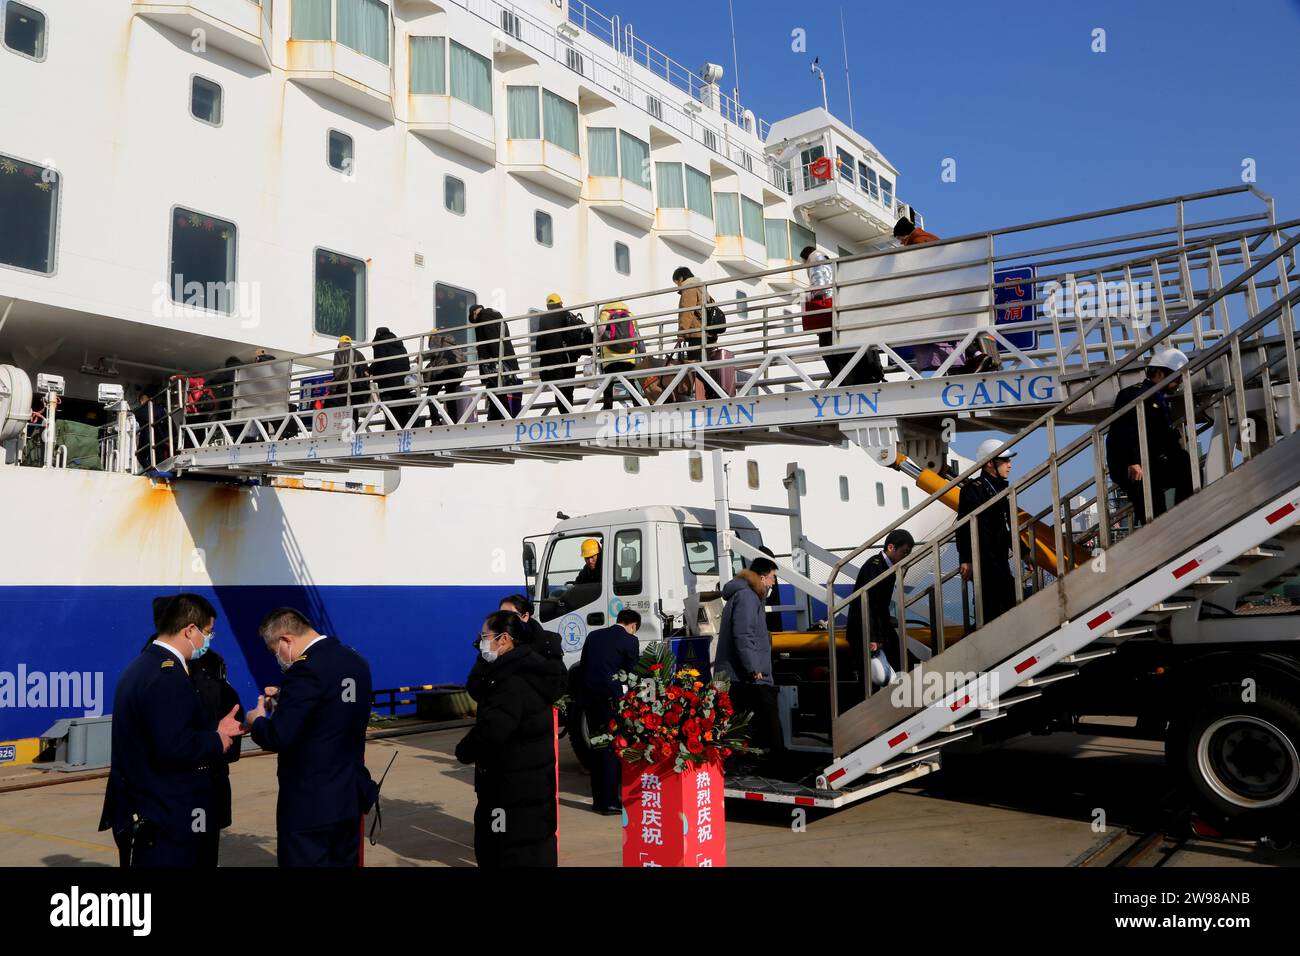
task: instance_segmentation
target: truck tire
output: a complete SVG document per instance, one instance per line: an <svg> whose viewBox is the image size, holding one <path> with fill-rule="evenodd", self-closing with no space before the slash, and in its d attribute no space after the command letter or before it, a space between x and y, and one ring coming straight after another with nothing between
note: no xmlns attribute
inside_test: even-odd
<svg viewBox="0 0 1300 956"><path fill-rule="evenodd" d="M593 751L590 742L590 734L583 710L576 704L571 703L566 713L565 724L569 741L576 757L583 768L590 772L594 764Z"/></svg>
<svg viewBox="0 0 1300 956"><path fill-rule="evenodd" d="M1300 681L1270 670L1252 668L1233 679L1207 678L1199 686L1186 688L1197 702L1188 715L1172 721L1166 743L1166 761L1199 812L1225 834L1279 837L1295 830L1300 819ZM1243 702L1243 681L1248 677L1255 681L1253 700Z"/></svg>

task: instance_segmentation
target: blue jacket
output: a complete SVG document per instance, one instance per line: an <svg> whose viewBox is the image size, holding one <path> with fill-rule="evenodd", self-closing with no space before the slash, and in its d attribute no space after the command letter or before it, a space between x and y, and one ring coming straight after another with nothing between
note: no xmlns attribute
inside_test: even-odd
<svg viewBox="0 0 1300 956"><path fill-rule="evenodd" d="M286 671L277 697L279 702L270 716L259 717L250 728L251 736L260 747L278 753L279 796L277 806L277 831L293 832L322 828L360 817L367 812L377 796L377 788L364 764L366 730L371 711L372 684L369 665L359 653L330 636L314 642Z"/></svg>
<svg viewBox="0 0 1300 956"><path fill-rule="evenodd" d="M574 690L574 697L578 703L589 706L605 705L622 694L622 684L612 676L620 671L633 671L640 656L640 645L638 639L621 625L615 624L589 633L583 645L578 670L578 685Z"/></svg>
<svg viewBox="0 0 1300 956"><path fill-rule="evenodd" d="M722 592L725 603L719 630L716 658L716 669L720 676L727 675L741 682L754 683L752 673L762 673L765 677L756 683L772 685L772 648L770 635L767 628L763 590L759 576L746 568L725 585Z"/></svg>
<svg viewBox="0 0 1300 956"><path fill-rule="evenodd" d="M203 711L200 697L177 656L161 646L150 644L126 668L116 686L113 705L111 764L99 829L119 832L129 826L135 813L154 822L173 839L182 842L195 832L195 821L201 818L210 833L220 827L213 817L213 765L224 759L221 740Z"/></svg>

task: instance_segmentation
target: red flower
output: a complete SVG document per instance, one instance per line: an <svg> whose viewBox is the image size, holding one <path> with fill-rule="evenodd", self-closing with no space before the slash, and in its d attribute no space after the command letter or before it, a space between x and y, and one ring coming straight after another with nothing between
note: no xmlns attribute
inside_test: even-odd
<svg viewBox="0 0 1300 956"><path fill-rule="evenodd" d="M662 718L656 714L650 713L645 716L644 721L645 725L648 730L653 730L662 726Z"/></svg>
<svg viewBox="0 0 1300 956"><path fill-rule="evenodd" d="M731 748L727 747L722 747L721 754L724 759L730 757L733 752Z"/></svg>
<svg viewBox="0 0 1300 956"><path fill-rule="evenodd" d="M617 737L614 742L615 747L620 751L628 747L628 741L625 737Z"/></svg>
<svg viewBox="0 0 1300 956"><path fill-rule="evenodd" d="M650 670L653 672L661 670L663 666L660 662L655 664L651 665Z"/></svg>
<svg viewBox="0 0 1300 956"><path fill-rule="evenodd" d="M681 720L681 711L676 709L669 709L663 717L664 723L670 726L675 726L679 724Z"/></svg>
<svg viewBox="0 0 1300 956"><path fill-rule="evenodd" d="M690 737L698 737L701 729L701 721L697 718L693 717L683 722L682 727L683 731Z"/></svg>
<svg viewBox="0 0 1300 956"><path fill-rule="evenodd" d="M686 745L686 749L692 754L697 754L701 753L703 749L703 745L697 737L690 737Z"/></svg>
<svg viewBox="0 0 1300 956"><path fill-rule="evenodd" d="M614 732L618 729L618 725L616 720L612 719L608 723L608 728L610 732Z"/></svg>

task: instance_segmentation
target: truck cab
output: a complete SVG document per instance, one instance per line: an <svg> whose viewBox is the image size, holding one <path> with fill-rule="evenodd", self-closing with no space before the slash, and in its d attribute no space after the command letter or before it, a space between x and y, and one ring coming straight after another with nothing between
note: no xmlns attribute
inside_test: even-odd
<svg viewBox="0 0 1300 956"><path fill-rule="evenodd" d="M643 619L637 636L643 645L671 637L681 659L710 651L721 613L715 517L713 510L671 505L652 505L561 519L548 534L524 538L524 567L541 624L560 636L567 667L576 664L589 632L613 624L619 611L626 607L638 611ZM598 545L597 581L578 582L584 563L582 548L591 539ZM750 520L733 514L730 525L737 536L756 547L762 544L760 533ZM733 555L733 574L746 566L743 557Z"/></svg>

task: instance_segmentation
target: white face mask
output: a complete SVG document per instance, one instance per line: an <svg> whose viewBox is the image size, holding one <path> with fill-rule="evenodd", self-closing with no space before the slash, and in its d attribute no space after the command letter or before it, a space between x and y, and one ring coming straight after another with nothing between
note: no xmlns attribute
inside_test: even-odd
<svg viewBox="0 0 1300 956"><path fill-rule="evenodd" d="M278 649L275 655L279 666L282 673L287 672L292 663L292 657L289 661L285 661L280 655Z"/></svg>
<svg viewBox="0 0 1300 956"><path fill-rule="evenodd" d="M479 646L480 653L484 660L489 663L494 662L499 656L498 652L492 648L492 642L488 639L480 639Z"/></svg>

